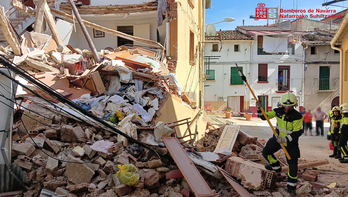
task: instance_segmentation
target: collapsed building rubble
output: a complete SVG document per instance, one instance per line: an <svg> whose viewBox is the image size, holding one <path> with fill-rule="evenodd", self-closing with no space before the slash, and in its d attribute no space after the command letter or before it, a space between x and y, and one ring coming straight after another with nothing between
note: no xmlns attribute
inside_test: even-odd
<svg viewBox="0 0 348 197"><path fill-rule="evenodd" d="M174 96L184 101L187 106L194 108L191 102L181 90L174 74L169 72L160 51L138 47L129 48L124 46L114 49L100 51L101 62L97 62L90 51L61 45L58 37L36 32L28 32L23 34L20 46L13 44L6 48L1 48L1 64L15 73L16 77L6 76L18 85L16 100L12 101L18 108L13 114L12 155L12 163L22 168L28 178L23 196L55 195L76 196L183 196L273 196L282 195L285 183L284 176L265 170L263 166L265 162L261 154L265 142L247 134L234 125L218 126L208 124L206 135L195 144L197 131L191 131L192 120L188 118L171 122L155 121L161 114L160 110L165 104L169 97ZM316 174L313 169L301 173L302 178L298 194L313 194L332 193L343 196L348 192L316 185ZM177 128L184 125L189 134L182 136L178 135ZM281 150L277 155L286 170L286 159ZM309 165L304 163L304 168L326 164L327 160ZM55 28L51 20L50 28ZM7 31L11 27L4 25ZM50 12L46 7L45 12Z"/></svg>

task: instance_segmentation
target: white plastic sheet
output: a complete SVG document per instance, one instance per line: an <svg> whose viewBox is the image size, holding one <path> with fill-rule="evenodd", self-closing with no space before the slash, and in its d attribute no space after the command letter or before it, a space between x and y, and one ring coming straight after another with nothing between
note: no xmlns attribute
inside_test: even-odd
<svg viewBox="0 0 348 197"><path fill-rule="evenodd" d="M287 44L288 40L286 37L276 37L264 36L263 39L263 51L270 53L274 53L285 52L288 50Z"/></svg>

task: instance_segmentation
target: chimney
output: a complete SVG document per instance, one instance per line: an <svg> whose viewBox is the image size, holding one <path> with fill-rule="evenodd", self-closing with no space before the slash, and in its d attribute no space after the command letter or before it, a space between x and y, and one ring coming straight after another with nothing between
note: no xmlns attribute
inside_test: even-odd
<svg viewBox="0 0 348 197"><path fill-rule="evenodd" d="M243 20L243 27L244 25L244 18Z"/></svg>

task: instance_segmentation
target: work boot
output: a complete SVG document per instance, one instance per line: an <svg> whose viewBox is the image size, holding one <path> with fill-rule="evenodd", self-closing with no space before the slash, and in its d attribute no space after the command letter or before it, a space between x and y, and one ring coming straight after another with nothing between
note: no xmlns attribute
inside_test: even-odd
<svg viewBox="0 0 348 197"><path fill-rule="evenodd" d="M271 170L277 172L281 172L282 167L280 165L278 166L273 166L270 164L265 164L265 168L268 170Z"/></svg>
<svg viewBox="0 0 348 197"><path fill-rule="evenodd" d="M342 158L341 155L341 151L339 150L337 150L337 155L333 158L337 159L341 159Z"/></svg>
<svg viewBox="0 0 348 197"><path fill-rule="evenodd" d="M344 156L346 157L344 157L340 159L339 160L340 163L348 163L348 157Z"/></svg>
<svg viewBox="0 0 348 197"><path fill-rule="evenodd" d="M287 192L292 196L296 196L296 187L288 185L287 186Z"/></svg>
<svg viewBox="0 0 348 197"><path fill-rule="evenodd" d="M338 156L337 155L337 147L334 147L333 150L333 154L328 156L331 158Z"/></svg>

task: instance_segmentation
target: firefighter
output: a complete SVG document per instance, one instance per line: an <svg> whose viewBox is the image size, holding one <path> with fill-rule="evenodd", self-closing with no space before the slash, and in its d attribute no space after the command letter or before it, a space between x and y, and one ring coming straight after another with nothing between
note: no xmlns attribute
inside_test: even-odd
<svg viewBox="0 0 348 197"><path fill-rule="evenodd" d="M293 108L297 105L297 99L295 95L290 92L285 92L281 97L280 102L281 106L272 110L272 111L266 113L269 119L276 118L277 122L277 126L275 128L278 135L277 138L274 134L269 140L263 150L263 157L270 163L265 165L265 169L281 172L281 166L274 153L281 149L281 143L285 146L291 158L287 160L289 167L287 182L287 189L289 193L293 195L296 194L297 177L298 169L298 158L300 157L300 153L298 141L303 132L302 128L303 122L303 118L301 114ZM263 121L265 118L261 112L260 107L262 106L261 102L257 102L258 115Z"/></svg>
<svg viewBox="0 0 348 197"><path fill-rule="evenodd" d="M340 137L340 122L342 118L339 107L335 106L336 107L333 107L331 111L333 112L333 113L330 119L330 130L329 130L331 138L331 142L333 146L333 154L328 156L331 158L333 157L337 159L341 158L341 152L339 148L338 150L338 145Z"/></svg>
<svg viewBox="0 0 348 197"><path fill-rule="evenodd" d="M340 159L338 160L342 163L348 163L348 152L347 148L348 134L348 104L346 103L345 103L340 106L342 115L341 124L341 135L338 146L341 151L342 151L343 157L344 158Z"/></svg>

